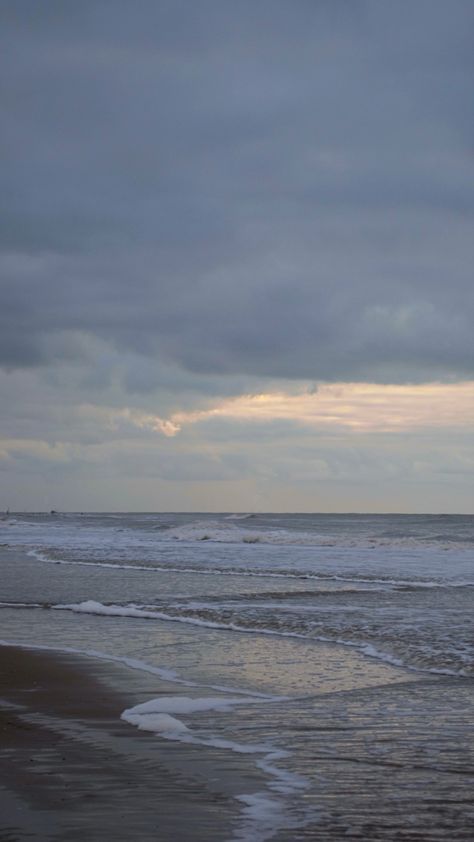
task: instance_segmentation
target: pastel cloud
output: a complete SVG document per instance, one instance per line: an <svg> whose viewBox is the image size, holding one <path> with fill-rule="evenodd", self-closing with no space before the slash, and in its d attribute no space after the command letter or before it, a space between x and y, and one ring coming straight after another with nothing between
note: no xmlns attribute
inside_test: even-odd
<svg viewBox="0 0 474 842"><path fill-rule="evenodd" d="M176 412L166 419L151 413L142 413L128 408L109 412L110 422L126 421L142 429L148 429L172 437L178 434L183 427L215 419L255 422L289 421L303 426L327 429L335 428L361 432L387 431L400 432L422 428L469 428L474 422L474 381L448 384L392 385L357 383L323 384L315 390L292 394L279 392L244 395L224 400L209 408L186 412Z"/></svg>

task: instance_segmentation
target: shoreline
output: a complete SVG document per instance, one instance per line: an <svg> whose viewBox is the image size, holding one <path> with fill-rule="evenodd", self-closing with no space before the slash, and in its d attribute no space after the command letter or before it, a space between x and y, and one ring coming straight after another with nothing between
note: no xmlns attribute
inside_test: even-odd
<svg viewBox="0 0 474 842"><path fill-rule="evenodd" d="M348 838L364 842L471 841L474 830L474 699L472 679L392 665L346 644L284 634L268 634L258 626L251 634L199 624L161 619L155 623L119 612L51 610L56 604L78 606L93 597L107 606L170 599L181 593L206 600L209 580L165 571L152 579L137 570L39 563L18 546L1 547L3 594L0 657L0 723L0 842L83 842L127 842L131 839L158 842L307 842L312 839L336 842ZM211 591L226 603L236 587L245 598L249 584L224 578ZM393 598L372 597L373 590L358 600L378 611L392 604ZM269 597L277 599L283 588L262 589L259 578L255 590L265 609ZM163 717L174 718L175 731L163 728ZM290 605L293 594L307 591L305 586L289 589ZM431 610L436 610L438 595L433 594ZM123 721L124 712L140 719ZM338 598L331 593L321 605Z"/></svg>
<svg viewBox="0 0 474 842"><path fill-rule="evenodd" d="M11 840L79 840L86 836L90 840L177 840L220 840L233 838L232 828L241 822L242 807L231 792L227 780L216 775L215 758L203 757L197 747L162 741L120 720L121 714L130 703L130 697L107 684L121 683L120 668L82 656L1 645L0 652L1 701L0 706L0 838ZM235 778L246 776L245 760L235 758ZM264 787L264 775L253 771L256 789ZM159 678L152 676L154 688L150 695L158 695Z"/></svg>
<svg viewBox="0 0 474 842"><path fill-rule="evenodd" d="M141 731L121 720L123 710L159 697L187 697L190 688L128 666L80 654L2 644L0 648L0 816L0 840L7 842L78 842L86 836L90 842L127 842L135 838L145 842L253 842L270 839L285 842L318 838L334 842L347 838L385 842L389 840L471 840L474 826L473 769L469 756L474 717L471 680L429 675L395 683L354 687L292 700L287 698L259 710L270 712L257 739L277 743L283 725L291 736L290 753L283 761L274 754L283 776L303 774L310 789L285 791L267 755L259 765L254 754L228 753L229 746L187 743ZM244 707L236 707L232 720L246 732L254 727ZM293 720L291 702L299 703ZM447 709L451 723L445 734ZM299 753L304 766L294 765ZM314 748L307 754L308 739Z"/></svg>

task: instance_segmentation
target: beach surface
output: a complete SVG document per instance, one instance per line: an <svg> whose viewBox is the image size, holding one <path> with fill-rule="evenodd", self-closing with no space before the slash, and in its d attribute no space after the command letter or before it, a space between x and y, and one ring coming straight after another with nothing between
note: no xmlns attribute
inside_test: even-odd
<svg viewBox="0 0 474 842"><path fill-rule="evenodd" d="M285 720L300 760L304 743L308 746L301 793L295 787L293 828L290 809L286 817L267 816L261 794L272 778L242 754L168 740L134 728L120 718L123 710L148 699L169 698L167 683L127 668L81 656L1 646L0 650L1 704L0 795L0 840L41 840L190 840L274 839L279 840L339 839L408 840L471 840L474 827L472 731L472 684L446 678L406 677L398 683L314 695L298 708L298 718L288 727L289 708L284 702L272 704L266 724L267 739L276 738ZM247 815L242 814L241 788L248 792ZM287 776L292 774L291 756L284 762ZM247 709L240 714L251 730ZM305 802L306 820L302 816L302 806Z"/></svg>
<svg viewBox="0 0 474 842"><path fill-rule="evenodd" d="M120 684L121 669L84 658L0 646L1 709L0 786L0 840L102 840L186 840L225 839L230 824L239 811L238 806L225 791L225 781L217 781L195 749L153 739L122 721L119 716L132 698L111 687L111 683ZM239 777L238 758L235 767L235 779Z"/></svg>

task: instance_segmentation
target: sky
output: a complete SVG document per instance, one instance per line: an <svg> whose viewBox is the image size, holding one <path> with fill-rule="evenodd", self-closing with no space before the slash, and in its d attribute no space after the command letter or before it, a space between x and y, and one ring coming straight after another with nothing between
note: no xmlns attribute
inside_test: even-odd
<svg viewBox="0 0 474 842"><path fill-rule="evenodd" d="M3 0L0 6L1 197L0 218L0 509L25 510L474 512L474 121L474 5L471 0L158 0Z"/></svg>

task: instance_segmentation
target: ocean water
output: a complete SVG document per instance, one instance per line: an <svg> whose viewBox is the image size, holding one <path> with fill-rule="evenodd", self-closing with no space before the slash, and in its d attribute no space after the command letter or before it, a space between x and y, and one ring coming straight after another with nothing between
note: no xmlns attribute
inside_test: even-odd
<svg viewBox="0 0 474 842"><path fill-rule="evenodd" d="M265 789L234 792L241 806L241 822L229 832L229 839L365 838L370 825L370 838L472 839L472 749L474 650L474 516L212 514L15 514L0 521L1 565L0 636L4 642L82 652L126 665L166 682L169 692L127 708L122 717L154 738L189 744L223 755L248 755L249 769L256 767L268 778Z"/></svg>

